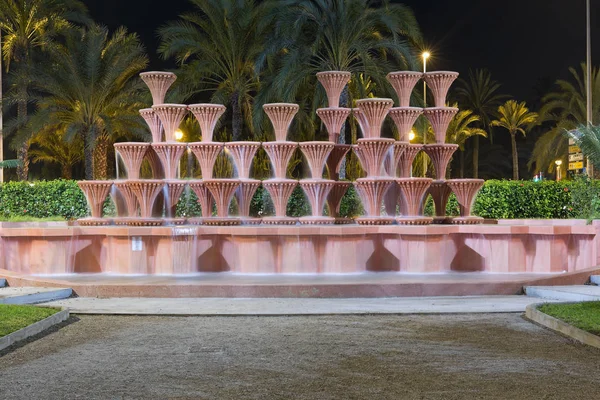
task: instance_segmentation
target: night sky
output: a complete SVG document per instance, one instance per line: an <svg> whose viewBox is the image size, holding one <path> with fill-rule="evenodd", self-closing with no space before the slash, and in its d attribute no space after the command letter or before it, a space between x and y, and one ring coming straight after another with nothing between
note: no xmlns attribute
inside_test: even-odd
<svg viewBox="0 0 600 400"><path fill-rule="evenodd" d="M465 75L470 68L484 67L490 69L494 78L502 83L502 91L515 97L519 100L536 101L535 87L544 81L552 82L559 78L568 78L568 66L578 66L585 58L585 0L505 0L501 1L479 0L404 0L415 12L426 42L434 55L428 62L428 70L437 69L455 70ZM159 69L174 66L160 60L156 55L157 38L156 29L191 8L187 0L159 1L160 6L150 7L156 2L145 0L84 0L95 20L112 28L124 25L140 35L151 56L151 69ZM597 65L600 61L600 37L598 29L600 14L593 8L600 0L592 0L593 64Z"/></svg>

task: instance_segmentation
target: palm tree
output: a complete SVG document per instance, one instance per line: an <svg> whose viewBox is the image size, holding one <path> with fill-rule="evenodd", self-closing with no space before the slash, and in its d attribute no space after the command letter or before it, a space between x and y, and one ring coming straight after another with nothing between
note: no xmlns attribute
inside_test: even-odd
<svg viewBox="0 0 600 400"><path fill-rule="evenodd" d="M385 79L386 74L393 70L415 69L417 65L414 55L421 40L421 34L416 20L410 8L400 4L392 4L387 0L376 4L368 0L285 0L273 3L269 14L274 22L272 41L267 44L267 53L278 57L273 63L276 69L268 86L272 95L285 101L295 101L303 85L310 85L315 101L314 108L322 106L325 100L324 92L316 82L315 74L320 71L335 70L350 71L356 77L363 73L363 79L371 79L383 91L391 91ZM341 104L346 107L349 103L347 87L342 94Z"/></svg>
<svg viewBox="0 0 600 400"><path fill-rule="evenodd" d="M600 169L600 126L596 126L584 124L575 129L565 132L567 136L575 140L576 144L580 147L582 151L588 158L596 168Z"/></svg>
<svg viewBox="0 0 600 400"><path fill-rule="evenodd" d="M544 170L553 171L556 159L562 159L565 166L565 157L567 153L568 141L564 132L573 130L587 123L586 92L585 84L587 80L586 63L581 63L581 74L574 68L568 68L574 81L560 80L556 81L556 90L543 97L543 104L540 110L537 124L548 128L547 132L539 137L533 150L529 163L530 167L534 165L536 170L540 171ZM592 72L592 124L600 124L600 71L596 66Z"/></svg>
<svg viewBox="0 0 600 400"><path fill-rule="evenodd" d="M525 136L526 134L524 127L530 125L536 121L538 117L538 114L534 112L530 112L525 102L518 103L513 100L509 100L498 108L499 119L493 120L490 125L505 128L510 133L511 137L513 168L513 180L519 180L518 161L518 155L516 143L516 134L520 132Z"/></svg>
<svg viewBox="0 0 600 400"><path fill-rule="evenodd" d="M488 136L486 131L478 126L480 121L480 116L475 114L470 110L460 110L450 122L446 135L446 142L449 143L458 144L460 152L460 178L464 178L464 158L465 144L468 139L481 136L486 137Z"/></svg>
<svg viewBox="0 0 600 400"><path fill-rule="evenodd" d="M16 83L9 94L16 100L17 108L17 123L15 127L19 130L23 130L27 121L29 98L29 88L33 79L30 66L33 52L47 47L57 35L69 27L71 22L89 23L86 7L78 0L2 0L0 4L0 29L3 33L2 58L8 71L13 63L18 71ZM20 180L26 180L28 175L28 145L31 135L21 132L17 152L20 163L17 173Z"/></svg>
<svg viewBox="0 0 600 400"><path fill-rule="evenodd" d="M106 162L98 164L98 160L106 160L110 142L120 135L132 135L144 138L148 136L147 130L138 112L143 107L147 90L138 75L148 65L148 59L137 35L128 33L125 28L119 28L111 36L105 27L94 25L88 29L74 28L66 35L64 43L52 46L50 50L52 63L38 67L35 74L39 76L38 87L43 94L38 103L38 110L32 122L34 132L47 125L56 125L65 130L67 141L79 136L83 139L85 154L85 179L107 178Z"/></svg>
<svg viewBox="0 0 600 400"><path fill-rule="evenodd" d="M241 140L243 133L243 120L252 129L252 120L253 96L259 88L259 81L255 61L263 49L265 26L259 23L261 16L254 0L190 0L196 11L182 14L179 21L172 22L158 30L161 40L159 51L165 59L174 57L180 67L181 80L186 82L186 88L179 86L182 98L186 99L203 92L211 92L211 101L231 106L232 110L232 128L233 140Z"/></svg>
<svg viewBox="0 0 600 400"><path fill-rule="evenodd" d="M477 69L474 71L469 69L468 79L460 78L457 83L456 90L456 97L461 107L467 109L471 110L480 118L475 124L483 130L489 131L491 120L493 118L498 107L508 96L497 93L501 85L496 81L492 79L491 74L488 69ZM479 135L475 135L473 142L473 174L474 178L478 178L479 172ZM493 142L491 134L489 139Z"/></svg>
<svg viewBox="0 0 600 400"><path fill-rule="evenodd" d="M30 144L34 147L30 149L29 154L33 163L48 163L59 164L61 168L61 177L65 179L72 179L72 168L84 159L84 149L82 137L77 136L70 140L66 140L64 130L55 129L53 126L44 131L40 132L31 139Z"/></svg>

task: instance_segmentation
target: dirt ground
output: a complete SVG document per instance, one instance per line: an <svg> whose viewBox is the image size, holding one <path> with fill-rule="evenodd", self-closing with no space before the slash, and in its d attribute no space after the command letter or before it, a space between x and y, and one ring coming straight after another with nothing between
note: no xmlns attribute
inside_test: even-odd
<svg viewBox="0 0 600 400"><path fill-rule="evenodd" d="M600 399L600 350L580 345L526 321L518 314L462 315L283 317L145 317L87 316L24 346L5 353L0 359L0 399L367 399Z"/></svg>

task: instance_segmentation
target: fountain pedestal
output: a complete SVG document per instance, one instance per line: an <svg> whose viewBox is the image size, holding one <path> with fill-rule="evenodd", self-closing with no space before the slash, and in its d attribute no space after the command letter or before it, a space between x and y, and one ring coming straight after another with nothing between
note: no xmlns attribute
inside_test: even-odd
<svg viewBox="0 0 600 400"><path fill-rule="evenodd" d="M182 156L185 152L187 147L186 144L180 143L152 143L152 149L155 153L160 161L165 178L170 180L179 178L178 173L179 163Z"/></svg>
<svg viewBox="0 0 600 400"><path fill-rule="evenodd" d="M188 146L195 156L199 163L201 170L203 180L208 180L213 178L214 165L219 154L223 148L223 143L217 142L195 142L188 145Z"/></svg>
<svg viewBox="0 0 600 400"><path fill-rule="evenodd" d="M456 80L459 75L457 72L445 71L432 71L424 73L424 79L427 85L433 93L434 103L436 107L444 107L448 91L453 82Z"/></svg>
<svg viewBox="0 0 600 400"><path fill-rule="evenodd" d="M455 144L428 144L423 146L423 150L427 153L435 167L436 175L436 180L442 180L446 179L446 175L447 167L453 155L459 146Z"/></svg>
<svg viewBox="0 0 600 400"><path fill-rule="evenodd" d="M446 223L450 220L446 215L446 209L450 194L453 192L444 180L434 180L428 190L428 194L432 197L434 203L435 209L435 216L433 219L433 223L438 224Z"/></svg>
<svg viewBox="0 0 600 400"><path fill-rule="evenodd" d="M203 223L207 225L239 225L241 219L229 216L229 206L234 195L240 184L240 180L236 179L212 179L204 181L205 186L210 192L215 201L217 212L217 217L204 218Z"/></svg>
<svg viewBox="0 0 600 400"><path fill-rule="evenodd" d="M160 180L129 180L125 182L135 196L140 207L140 218L131 218L127 220L127 225L138 226L159 226L163 224L163 219L152 217L152 209L157 196L163 189L164 185L164 181Z"/></svg>
<svg viewBox="0 0 600 400"><path fill-rule="evenodd" d="M119 154L125 167L128 180L129 179L139 179L140 169L142 163L150 147L150 143L136 142L127 142L123 143L118 143L114 144L114 148Z"/></svg>
<svg viewBox="0 0 600 400"><path fill-rule="evenodd" d="M381 209L383 198L388 189L394 184L394 178L360 178L353 182L361 199L366 215L361 217L356 218L356 222L361 225L388 225L394 223L394 217L388 216L381 216Z"/></svg>
<svg viewBox="0 0 600 400"><path fill-rule="evenodd" d="M410 104L410 100L413 89L419 80L423 77L423 73L412 71L399 71L397 72L392 72L387 75L387 79L394 89L398 97L400 107L408 107Z"/></svg>
<svg viewBox="0 0 600 400"><path fill-rule="evenodd" d="M297 223L298 218L287 217L286 214L288 201L293 191L298 184L298 181L290 179L279 179L275 178L275 179L266 180L262 182L263 187L269 192L275 208L275 216L271 217L263 217L263 224L284 225L293 225Z"/></svg>
<svg viewBox="0 0 600 400"><path fill-rule="evenodd" d="M400 189L401 203L401 210L402 216L397 218L397 222L402 225L426 225L431 223L433 219L429 217L425 217L421 215L422 205L425 199L425 196L433 180L429 178L401 178L396 180L397 183Z"/></svg>
<svg viewBox="0 0 600 400"><path fill-rule="evenodd" d="M336 221L334 217L327 217L322 215L325 202L331 190L335 186L335 181L320 179L305 179L300 181L300 185L304 191L311 206L311 216L301 217L299 220L301 224L332 224Z"/></svg>
<svg viewBox="0 0 600 400"><path fill-rule="evenodd" d="M478 224L483 223L483 218L471 215L472 207L478 192L484 184L484 180L480 179L454 179L446 181L447 184L456 196L460 207L460 217L452 218L451 223L454 224Z"/></svg>
<svg viewBox="0 0 600 400"><path fill-rule="evenodd" d="M332 187L327 198L327 203L329 211L329 215L335 219L334 224L348 224L355 222L350 218L344 218L340 216L341 201L343 197L346 193L352 183L347 181L336 181Z"/></svg>
<svg viewBox="0 0 600 400"><path fill-rule="evenodd" d="M185 218L176 218L176 208L180 198L185 188L186 184L186 180L166 180L164 189L165 193L165 214L164 223L167 225L182 225L186 222Z"/></svg>
<svg viewBox="0 0 600 400"><path fill-rule="evenodd" d="M197 225L203 224L204 220L212 216L212 211L213 199L212 195L210 191L206 186L204 180L189 180L188 183L191 190L193 190L197 197L199 203L201 207L202 217L188 218L188 222L192 224Z"/></svg>
<svg viewBox="0 0 600 400"><path fill-rule="evenodd" d="M102 218L103 205L112 187L113 183L112 181L79 181L78 184L79 188L83 191L89 206L91 214L91 217L78 219L78 224L84 226L98 226L107 225L111 222L110 219Z"/></svg>
<svg viewBox="0 0 600 400"><path fill-rule="evenodd" d="M250 210L251 202L256 191L261 184L261 180L251 179L240 179L240 185L236 191L235 195L238 203L239 216L242 224L245 225L256 225L261 223L262 219L258 218L250 217Z"/></svg>
<svg viewBox="0 0 600 400"><path fill-rule="evenodd" d="M237 172L238 179L249 179L253 159L260 146L260 142L244 141L232 142L225 143L225 151L230 154L234 162Z"/></svg>

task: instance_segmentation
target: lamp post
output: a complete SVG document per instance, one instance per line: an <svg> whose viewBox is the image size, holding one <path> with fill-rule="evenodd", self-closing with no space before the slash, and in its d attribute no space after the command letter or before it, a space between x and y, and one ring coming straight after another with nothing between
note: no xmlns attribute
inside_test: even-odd
<svg viewBox="0 0 600 400"><path fill-rule="evenodd" d="M586 87L586 100L587 122L588 126L592 124L592 88L591 81L592 77L591 42L591 23L590 0L586 0L586 68L587 72ZM588 157L587 160L586 167L588 176L593 177L594 173L593 170L593 166Z"/></svg>
<svg viewBox="0 0 600 400"><path fill-rule="evenodd" d="M431 54L427 51L422 52L423 64L423 73L425 74L427 71L427 60ZM423 79L423 92L424 108L428 107L427 106L427 98L426 94L427 90L427 87L425 79ZM426 177L427 169L427 158L423 156L423 176ZM427 135L427 131L425 128L423 135L423 145L427 144L426 133Z"/></svg>
<svg viewBox="0 0 600 400"><path fill-rule="evenodd" d="M557 160L555 161L556 169L556 181L558 181L562 180L562 172L561 170L562 160Z"/></svg>

